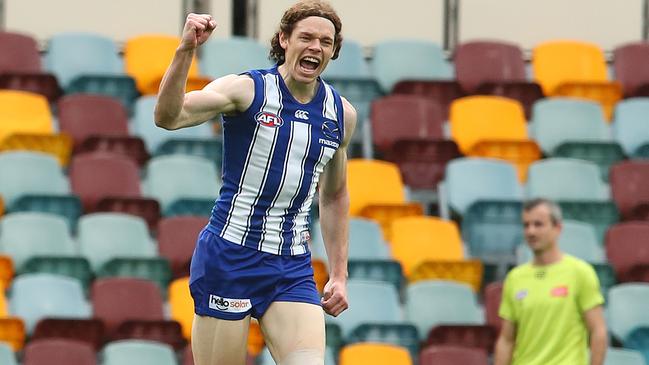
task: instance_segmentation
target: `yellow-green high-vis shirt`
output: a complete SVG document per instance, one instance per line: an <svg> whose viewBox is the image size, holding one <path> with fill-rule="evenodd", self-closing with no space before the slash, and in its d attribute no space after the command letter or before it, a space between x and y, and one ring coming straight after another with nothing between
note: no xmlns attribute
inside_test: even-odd
<svg viewBox="0 0 649 365"><path fill-rule="evenodd" d="M512 365L588 365L588 333L583 313L605 302L600 290L598 277L590 264L569 255L564 254L559 262L550 265L538 266L528 263L516 267L508 274L504 284L502 300L499 310L500 317L513 322L516 327L516 334Z"/></svg>

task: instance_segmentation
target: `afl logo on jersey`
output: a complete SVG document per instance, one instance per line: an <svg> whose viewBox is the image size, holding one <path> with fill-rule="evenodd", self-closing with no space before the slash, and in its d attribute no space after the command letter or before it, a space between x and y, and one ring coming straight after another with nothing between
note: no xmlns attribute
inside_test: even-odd
<svg viewBox="0 0 649 365"><path fill-rule="evenodd" d="M341 139L340 138L340 130L336 122L329 120L325 120L323 124L322 125L322 131L325 136L330 139L337 140Z"/></svg>
<svg viewBox="0 0 649 365"><path fill-rule="evenodd" d="M255 115L255 119L260 125L274 128L279 127L283 125L283 120L278 115L268 112L260 112Z"/></svg>

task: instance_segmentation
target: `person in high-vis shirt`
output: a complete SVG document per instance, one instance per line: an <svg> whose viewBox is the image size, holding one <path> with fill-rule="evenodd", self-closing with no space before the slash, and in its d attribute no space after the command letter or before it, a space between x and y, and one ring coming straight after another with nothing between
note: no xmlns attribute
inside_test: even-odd
<svg viewBox="0 0 649 365"><path fill-rule="evenodd" d="M534 254L533 260L515 268L508 274L504 284L499 314L502 319L502 329L496 345L495 365L603 365L607 346L607 330L602 308L604 301L597 276L591 265L579 259L561 252L558 246L558 240L562 227L561 211L557 204L547 199L536 199L525 203L522 216L526 242Z"/></svg>

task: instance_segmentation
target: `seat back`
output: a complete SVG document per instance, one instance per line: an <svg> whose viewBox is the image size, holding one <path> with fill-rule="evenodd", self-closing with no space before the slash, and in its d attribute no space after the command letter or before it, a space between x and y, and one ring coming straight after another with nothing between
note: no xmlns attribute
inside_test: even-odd
<svg viewBox="0 0 649 365"><path fill-rule="evenodd" d="M623 223L619 223L610 227L606 235L606 253L608 260L615 270L617 276L620 280L624 281L628 280L628 276L635 265L649 265L649 223L645 222L627 222Z"/></svg>
<svg viewBox="0 0 649 365"><path fill-rule="evenodd" d="M611 195L623 218L628 218L632 216L634 208L640 203L645 202L649 202L649 188L646 183L649 178L649 162L641 161L625 161L612 166L610 174L610 181Z"/></svg>
<svg viewBox="0 0 649 365"><path fill-rule="evenodd" d="M338 58L334 60L330 60L326 68L323 72L323 76L326 80L331 77L336 78L357 78L359 77L366 78L370 77L368 64L366 62L364 52L360 43L353 40L345 39L340 50Z"/></svg>
<svg viewBox="0 0 649 365"><path fill-rule="evenodd" d="M107 135L112 136L128 136L128 118L127 111L119 100L104 95L86 94L74 94L65 96L58 101L58 116L60 129L72 137L77 148L85 139L91 136Z"/></svg>
<svg viewBox="0 0 649 365"><path fill-rule="evenodd" d="M0 53L4 54L0 62L0 72L41 72L41 58L38 49L37 41L29 35L4 31L0 31Z"/></svg>
<svg viewBox="0 0 649 365"><path fill-rule="evenodd" d="M614 61L613 66L615 74L615 79L621 83L624 91L625 95L629 96L636 92L640 86L649 84L649 71L644 67L649 61L649 43L643 42L636 42L621 45L615 48L613 54Z"/></svg>
<svg viewBox="0 0 649 365"><path fill-rule="evenodd" d="M63 173L60 166L54 157L41 153L17 151L19 152L10 152L0 153L0 193L3 197L7 206L11 206L22 196L29 194L63 195L68 193L70 189L68 180Z"/></svg>
<svg viewBox="0 0 649 365"><path fill-rule="evenodd" d="M600 172L597 166L592 162L574 159L562 158L550 158L535 162L530 166L527 184L527 195L532 198L541 197L558 200L593 201L603 201L608 199L608 188L601 179Z"/></svg>
<svg viewBox="0 0 649 365"><path fill-rule="evenodd" d="M525 61L522 51L516 44L494 41L469 41L458 45L455 50L454 58L455 72L457 80L466 92L471 93L475 93L480 85L489 82L501 82L526 81Z"/></svg>
<svg viewBox="0 0 649 365"><path fill-rule="evenodd" d="M215 38L211 39L201 47L202 53L199 61L200 71L204 74L215 79L230 74L239 74L245 71L253 69L263 69L271 67L272 65L268 58L269 53L265 46L251 38L234 36L230 38Z"/></svg>
<svg viewBox="0 0 649 365"><path fill-rule="evenodd" d="M168 345L151 341L139 340L123 340L112 342L107 344L103 351L103 365L177 365L176 356L172 348Z"/></svg>
<svg viewBox="0 0 649 365"><path fill-rule="evenodd" d="M398 204L405 202L404 187L397 165L384 161L374 160L352 159L347 163L347 180L350 199L350 215L354 216L358 216L363 208L368 205L375 204L389 204L393 203Z"/></svg>
<svg viewBox="0 0 649 365"><path fill-rule="evenodd" d="M43 339L31 342L25 347L24 354L23 365L38 365L42 364L61 365L73 364L78 365L93 365L97 364L95 351L92 346L86 343L68 339Z"/></svg>
<svg viewBox="0 0 649 365"><path fill-rule="evenodd" d="M634 328L649 325L649 311L646 310L646 303L649 302L649 283L627 283L614 286L608 291L607 321L610 331L619 341L624 341Z"/></svg>
<svg viewBox="0 0 649 365"><path fill-rule="evenodd" d="M41 95L23 91L9 90L0 90L0 118L3 122L0 128L0 142L11 134L22 133L47 134L53 134L54 130L52 116L47 99Z"/></svg>
<svg viewBox="0 0 649 365"><path fill-rule="evenodd" d="M412 365L412 360L407 350L401 347L387 344L365 343L357 343L359 344L348 345L343 348L340 354L339 365L371 364L376 365Z"/></svg>

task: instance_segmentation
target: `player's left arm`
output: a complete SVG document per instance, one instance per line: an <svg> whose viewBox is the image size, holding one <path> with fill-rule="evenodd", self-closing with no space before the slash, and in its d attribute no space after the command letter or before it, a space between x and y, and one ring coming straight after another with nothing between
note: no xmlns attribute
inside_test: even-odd
<svg viewBox="0 0 649 365"><path fill-rule="evenodd" d="M590 341L591 361L590 365L603 365L608 344L607 329L604 317L602 306L599 305L584 312L584 317L589 334Z"/></svg>
<svg viewBox="0 0 649 365"><path fill-rule="evenodd" d="M344 116L344 138L339 148L325 167L320 181L319 196L320 221L322 234L329 262L330 278L324 289L322 304L325 311L332 316L337 316L348 308L346 288L347 276L348 232L349 198L346 175L347 163L347 149L356 124L356 111L350 103L343 98Z"/></svg>

